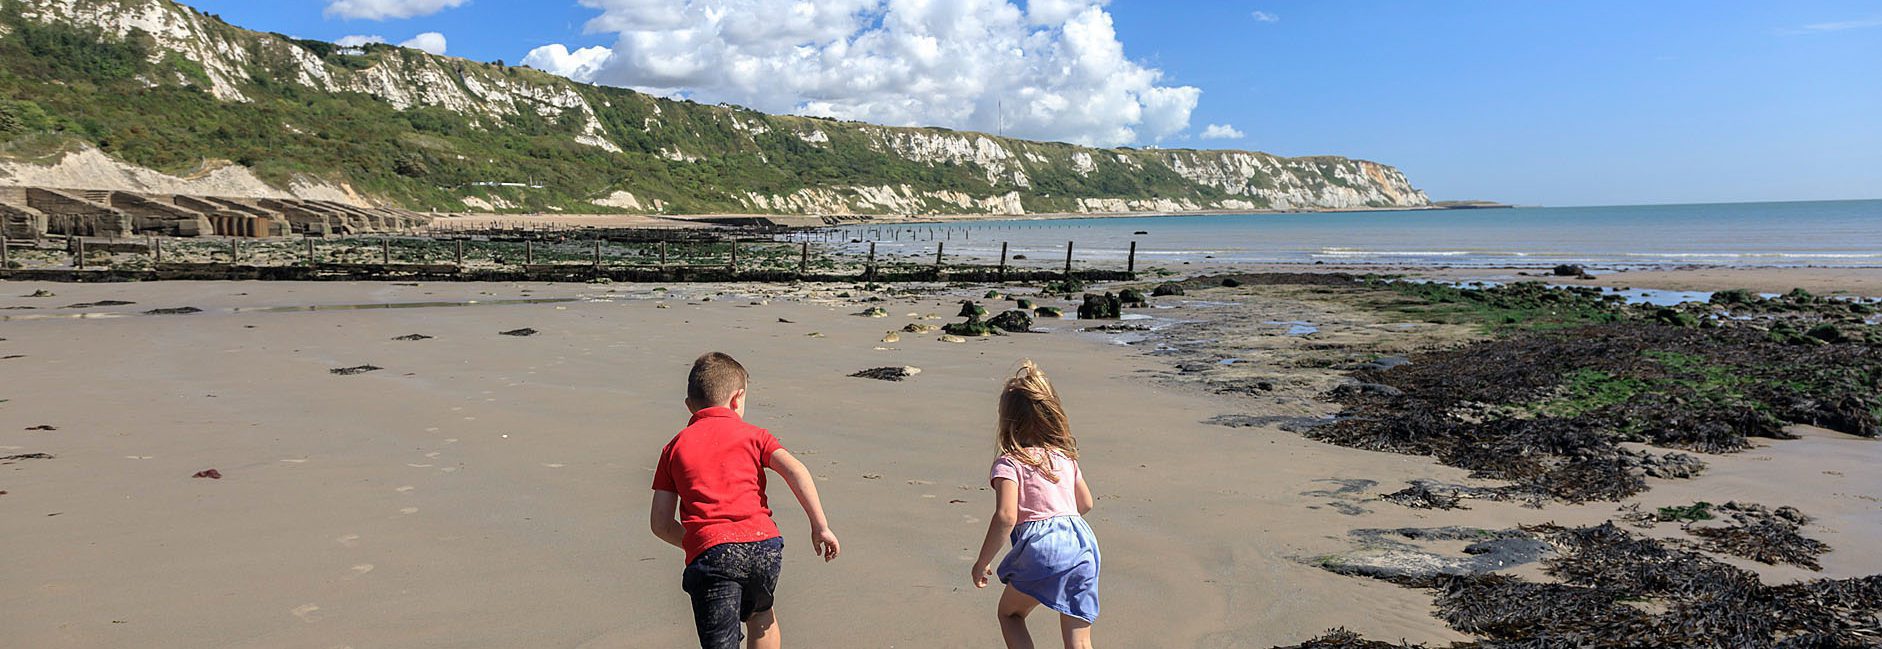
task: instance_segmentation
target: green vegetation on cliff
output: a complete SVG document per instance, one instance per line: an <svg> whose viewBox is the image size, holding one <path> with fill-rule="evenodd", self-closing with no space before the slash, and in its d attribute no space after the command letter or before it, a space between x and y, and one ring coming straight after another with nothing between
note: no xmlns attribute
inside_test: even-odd
<svg viewBox="0 0 1882 649"><path fill-rule="evenodd" d="M278 187L303 179L348 184L362 193L409 208L463 210L466 197L512 211L820 212L1078 211L1081 199L1122 200L1106 209L1176 209L1422 205L1425 198L1388 167L1329 157L1289 159L1253 153L1102 149L1009 139L933 128L893 128L667 100L622 89L581 84L535 70L435 56L386 44L351 48L244 30L168 0L0 0L0 158L36 158L88 144L130 164L183 175L220 159L239 163ZM151 14L163 15L162 33L146 32Z"/></svg>

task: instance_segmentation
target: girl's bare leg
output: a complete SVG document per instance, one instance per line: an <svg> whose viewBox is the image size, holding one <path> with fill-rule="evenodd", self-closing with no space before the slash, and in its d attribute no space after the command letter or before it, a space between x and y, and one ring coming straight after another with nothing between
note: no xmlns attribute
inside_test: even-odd
<svg viewBox="0 0 1882 649"><path fill-rule="evenodd" d="M1060 620L1064 645L1066 649L1092 649L1091 636L1091 623L1076 617L1061 615Z"/></svg>
<svg viewBox="0 0 1882 649"><path fill-rule="evenodd" d="M997 607L997 614L1003 638L1008 649L1034 649L1034 645L1026 626L1026 616L1040 604L1035 599L1016 590L1009 585L1004 591Z"/></svg>
<svg viewBox="0 0 1882 649"><path fill-rule="evenodd" d="M781 649L781 634L774 611L768 610L763 612L756 613L746 622L747 642L747 649Z"/></svg>

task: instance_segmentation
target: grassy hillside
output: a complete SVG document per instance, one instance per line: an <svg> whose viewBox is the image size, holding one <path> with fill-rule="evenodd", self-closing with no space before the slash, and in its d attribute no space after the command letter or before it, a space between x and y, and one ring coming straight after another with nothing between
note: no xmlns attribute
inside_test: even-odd
<svg viewBox="0 0 1882 649"><path fill-rule="evenodd" d="M1080 198L1171 199L1207 206L1230 199L1265 208L1267 200L1195 182L1163 162L1159 151L1107 150L952 133L944 129L903 129L789 116L657 98L622 89L579 84L535 70L435 56L389 45L350 48L243 30L165 0L156 0L216 48L189 50L150 32L48 18L50 0L0 0L0 157L31 158L84 142L134 165L185 174L215 160L235 161L278 187L301 177L346 184L381 201L415 209L463 210L468 196L514 211L617 211L590 202L624 190L645 206L661 200L663 211L683 213L798 210L757 206L747 193L783 197L809 188L849 197L857 187L909 186L915 195L899 208L860 206L856 211L963 211L922 193L954 191L976 200L1016 193L1027 211L1074 211ZM1354 185L1353 162L1341 157L1290 160L1306 173L1288 180L1307 193ZM991 140L1005 161L958 155L912 155L891 143L910 138ZM515 95L564 93L567 97L504 106L477 102L493 87ZM142 4L136 0L80 0L108 18L115 3ZM407 93L425 96L402 107L392 97ZM1249 187L1276 186L1272 178L1247 178ZM476 183L528 183L541 188L480 186Z"/></svg>

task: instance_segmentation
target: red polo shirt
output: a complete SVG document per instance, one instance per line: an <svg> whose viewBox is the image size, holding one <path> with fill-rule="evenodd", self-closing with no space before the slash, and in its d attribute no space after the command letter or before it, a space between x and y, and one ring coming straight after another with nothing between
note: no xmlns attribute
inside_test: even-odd
<svg viewBox="0 0 1882 649"><path fill-rule="evenodd" d="M767 430L745 423L731 408L714 406L696 412L688 425L663 448L652 484L653 490L677 493L680 497L679 516L685 531L682 545L688 565L707 549L720 544L761 541L781 536L767 505L765 468L772 454L783 447Z"/></svg>

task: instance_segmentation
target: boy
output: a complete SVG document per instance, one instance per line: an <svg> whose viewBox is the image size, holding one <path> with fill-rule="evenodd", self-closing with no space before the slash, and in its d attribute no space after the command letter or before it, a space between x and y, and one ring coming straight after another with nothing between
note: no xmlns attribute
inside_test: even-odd
<svg viewBox="0 0 1882 649"><path fill-rule="evenodd" d="M767 506L765 468L781 474L811 521L811 547L827 562L839 556L838 539L828 527L811 474L766 430L743 422L748 374L738 362L726 354L715 352L698 357L689 373L686 402L692 422L664 447L655 472L650 522L654 535L686 552L682 586L691 598L697 631L703 649L737 649L741 639L741 621L750 635L749 649L776 649L782 644L772 605L781 563L783 540Z"/></svg>

